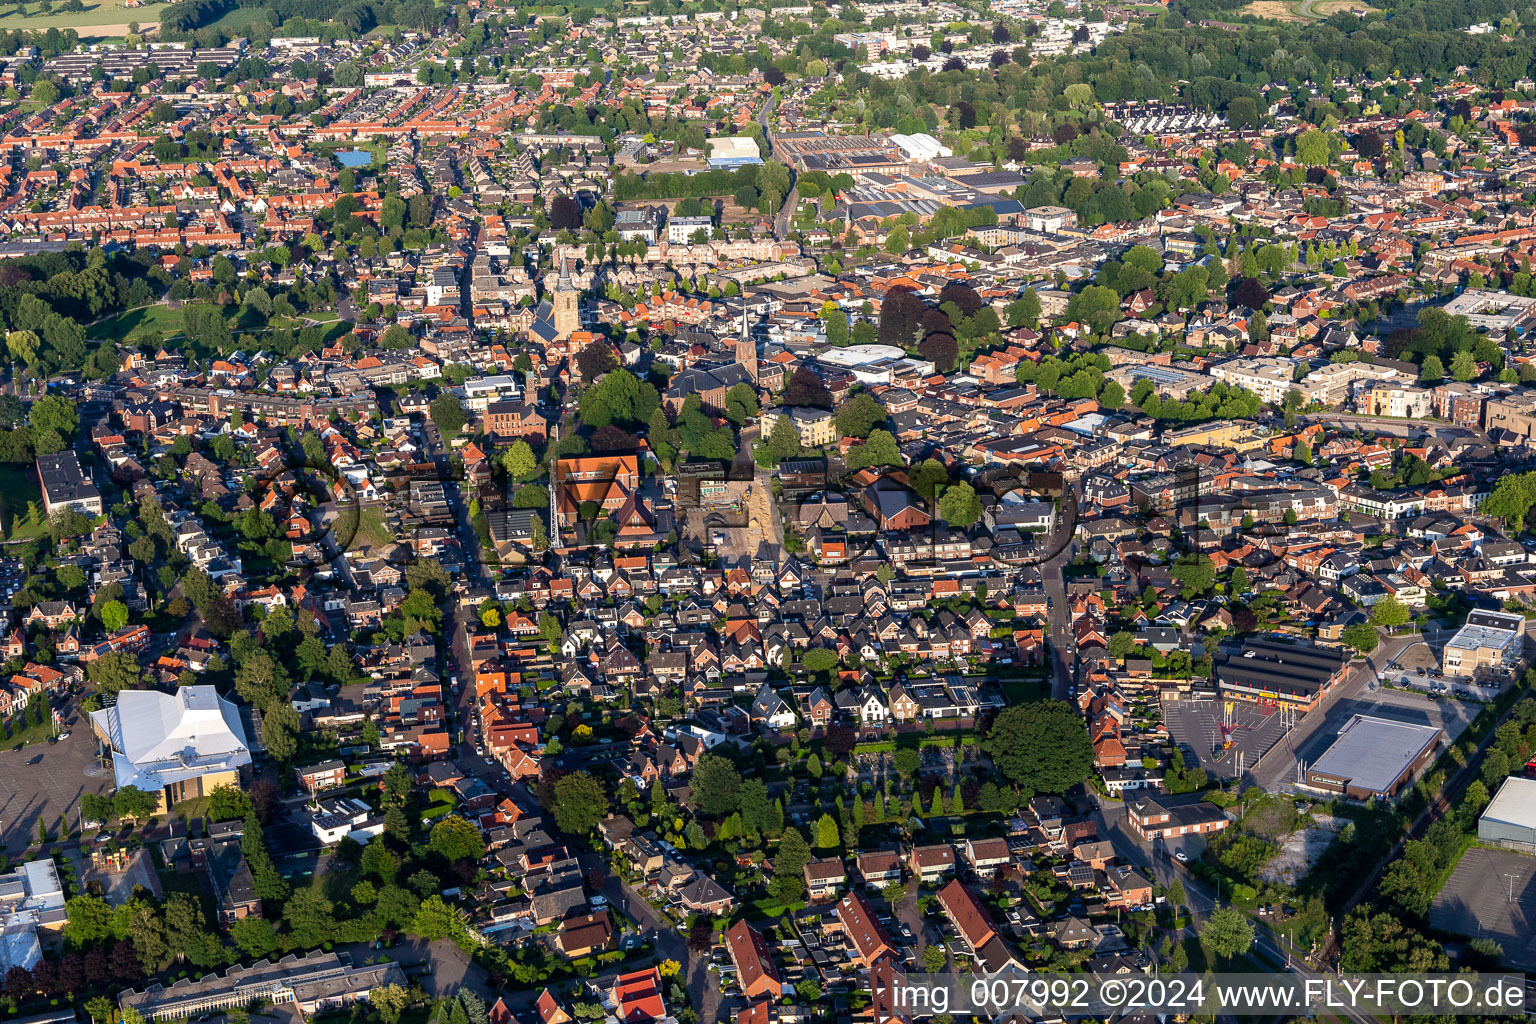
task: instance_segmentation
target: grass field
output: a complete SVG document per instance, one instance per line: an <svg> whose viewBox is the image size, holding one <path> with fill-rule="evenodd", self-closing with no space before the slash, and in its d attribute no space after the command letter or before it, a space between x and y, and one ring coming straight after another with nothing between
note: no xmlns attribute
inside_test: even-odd
<svg viewBox="0 0 1536 1024"><path fill-rule="evenodd" d="M276 20L265 8L248 8L236 7L204 27L233 32L242 31L258 21L263 21L276 25Z"/></svg>
<svg viewBox="0 0 1536 1024"><path fill-rule="evenodd" d="M19 15L12 10L0 18L0 29L17 30L45 31L50 28L75 29L79 35L98 38L127 35L129 23L139 23L145 33L158 29L158 7L126 7L116 0L99 0L86 4L86 10L74 12L53 11L46 14L39 12L37 3L27 3L27 15Z"/></svg>
<svg viewBox="0 0 1536 1024"><path fill-rule="evenodd" d="M181 335L184 329L183 311L158 304L130 310L88 326L87 334L90 338L117 342L158 344ZM259 316L249 310L232 307L233 316L229 317L230 327L238 346L247 338L280 328L297 329L304 326L303 319L289 320L275 319L263 327ZM349 330L351 325L338 319L334 311L322 311L305 317L325 323L324 338L329 341Z"/></svg>
<svg viewBox="0 0 1536 1024"><path fill-rule="evenodd" d="M5 538L15 540L32 538L46 533L47 525L45 519L36 524L24 523L30 502L36 502L41 506L41 490L31 466L4 463L0 468L0 521L3 525Z"/></svg>
<svg viewBox="0 0 1536 1024"><path fill-rule="evenodd" d="M53 731L51 720L46 711L41 724L33 724L31 716L23 714L14 717L7 723L12 735L3 740L3 745L7 750L46 741Z"/></svg>
<svg viewBox="0 0 1536 1024"><path fill-rule="evenodd" d="M180 332L183 326L182 314L163 305L156 305L132 309L87 327L87 335L91 338L121 342L131 337L148 340L156 339Z"/></svg>
<svg viewBox="0 0 1536 1024"><path fill-rule="evenodd" d="M394 543L395 539L386 522L382 510L373 506L361 507L354 503L342 509L333 527L333 533L340 545L346 550L358 551L379 549Z"/></svg>

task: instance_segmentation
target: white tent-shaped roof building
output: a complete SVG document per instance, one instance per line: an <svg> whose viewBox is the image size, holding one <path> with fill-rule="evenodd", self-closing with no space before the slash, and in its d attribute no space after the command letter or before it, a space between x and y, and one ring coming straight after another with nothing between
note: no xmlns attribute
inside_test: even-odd
<svg viewBox="0 0 1536 1024"><path fill-rule="evenodd" d="M110 748L117 787L131 786L159 795L162 810L177 802L207 794L219 784L237 784L239 768L251 764L251 755L237 708L210 685L185 686L172 694L149 690L121 690L115 706L90 713L96 735Z"/></svg>

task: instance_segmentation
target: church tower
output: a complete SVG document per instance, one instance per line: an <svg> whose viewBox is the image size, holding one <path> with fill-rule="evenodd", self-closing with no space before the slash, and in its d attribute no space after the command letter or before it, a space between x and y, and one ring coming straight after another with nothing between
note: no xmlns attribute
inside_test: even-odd
<svg viewBox="0 0 1536 1024"><path fill-rule="evenodd" d="M749 377L755 384L758 379L757 345L752 335L747 310L744 304L741 317L739 336L736 343L736 362L743 366Z"/></svg>
<svg viewBox="0 0 1536 1024"><path fill-rule="evenodd" d="M571 278L568 260L562 260L558 279L551 297L553 309L552 320L558 340L568 340L572 334L580 329L579 308L579 293Z"/></svg>

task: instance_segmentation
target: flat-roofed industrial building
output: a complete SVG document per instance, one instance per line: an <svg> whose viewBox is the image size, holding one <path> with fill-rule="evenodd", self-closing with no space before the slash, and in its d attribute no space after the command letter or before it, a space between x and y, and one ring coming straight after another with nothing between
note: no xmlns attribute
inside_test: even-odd
<svg viewBox="0 0 1536 1024"><path fill-rule="evenodd" d="M1446 737L1439 727L1356 714L1344 727L1334 741L1315 762L1305 768L1305 786L1362 801L1373 799L1391 800L1410 784L1416 773L1433 759Z"/></svg>
<svg viewBox="0 0 1536 1024"><path fill-rule="evenodd" d="M1499 846L1526 853L1536 853L1536 779L1513 776L1504 781L1494 798L1480 816L1478 826L1478 841L1483 844Z"/></svg>

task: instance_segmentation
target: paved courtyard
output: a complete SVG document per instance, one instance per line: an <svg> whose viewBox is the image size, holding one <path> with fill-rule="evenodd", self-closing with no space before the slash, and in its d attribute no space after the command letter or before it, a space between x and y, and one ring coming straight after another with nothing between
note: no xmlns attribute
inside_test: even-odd
<svg viewBox="0 0 1536 1024"><path fill-rule="evenodd" d="M1263 708L1240 701L1232 702L1229 734L1232 747L1222 750L1223 701L1218 700L1166 701L1163 706L1164 717L1171 735L1177 744L1186 744L1195 751L1201 765L1212 778L1230 779L1236 777L1239 754L1246 773L1279 743L1287 729L1285 716L1279 709Z"/></svg>
<svg viewBox="0 0 1536 1024"><path fill-rule="evenodd" d="M18 853L37 840L37 821L45 821L51 835L56 836L60 814L66 815L71 829L78 829L79 799L85 792L104 793L112 788L111 770L100 766L96 759L97 742L88 724L81 717L72 727L70 738L54 745L44 743L0 750L0 846L10 853ZM38 764L27 763L40 756Z"/></svg>
<svg viewBox="0 0 1536 1024"><path fill-rule="evenodd" d="M1428 923L1435 929L1472 938L1490 937L1501 945L1507 966L1525 970L1536 969L1536 859L1513 852L1475 847L1468 850L1431 906Z"/></svg>
<svg viewBox="0 0 1536 1024"><path fill-rule="evenodd" d="M96 892L99 885L101 895L109 904L120 905L132 898L135 887L141 886L156 898L163 896L162 886L149 853L143 849L131 851L125 871L98 870L91 866L92 860L88 853L73 850L67 854L75 864L82 884L88 892Z"/></svg>

